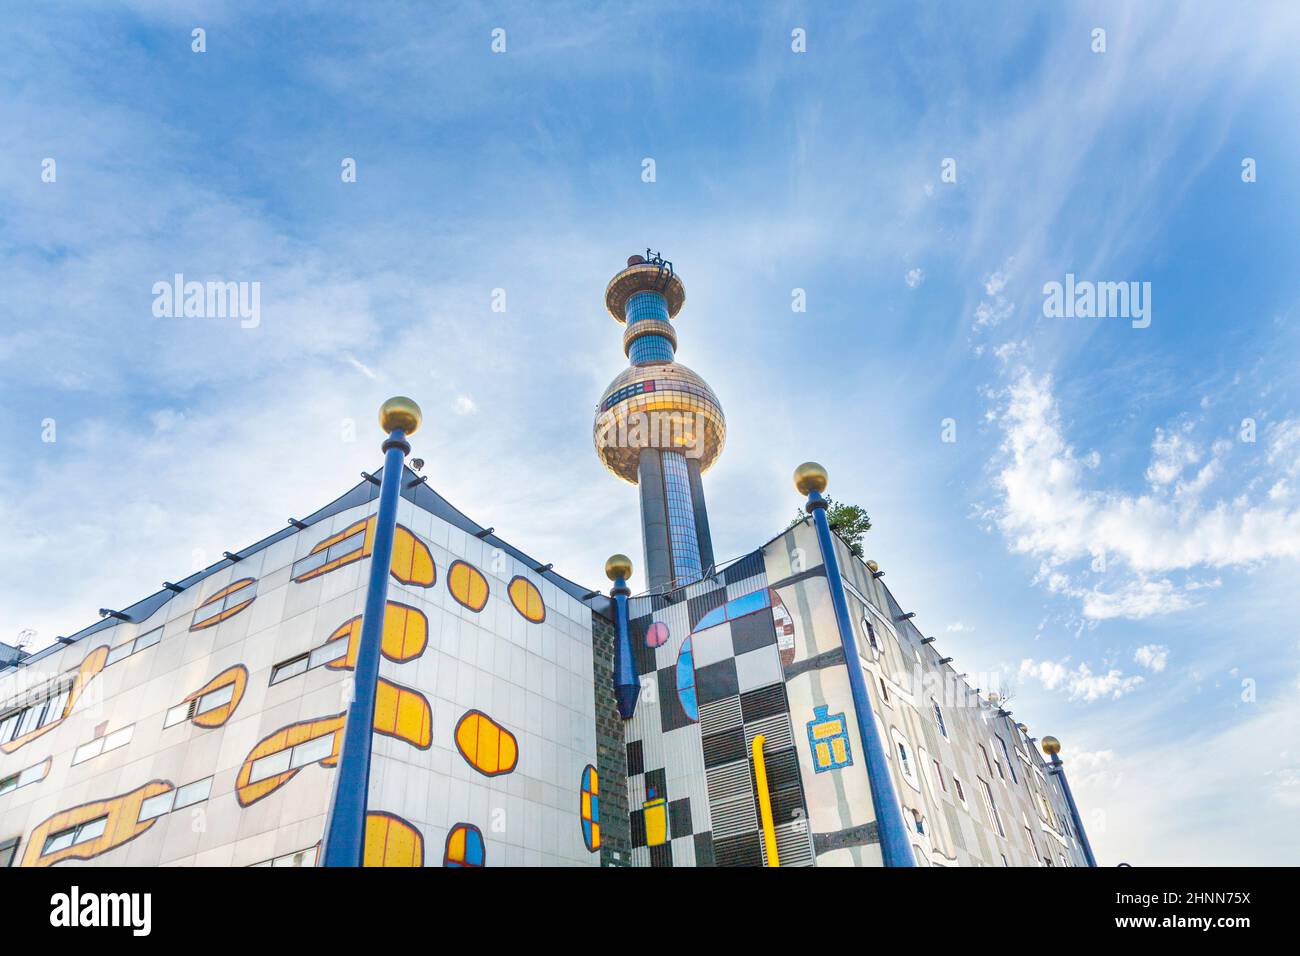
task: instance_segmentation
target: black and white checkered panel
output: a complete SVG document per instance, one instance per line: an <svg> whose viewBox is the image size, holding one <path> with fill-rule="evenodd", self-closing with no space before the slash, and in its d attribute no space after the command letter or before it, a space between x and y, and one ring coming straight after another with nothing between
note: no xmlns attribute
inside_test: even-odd
<svg viewBox="0 0 1300 956"><path fill-rule="evenodd" d="M768 609L691 634L691 630L711 609L767 587L760 552L735 562L714 579L688 587L670 600L660 597L633 600L632 638L642 681L642 698L627 730L630 801L635 865L757 866L766 863L751 750L755 735L762 734L781 865L811 865L813 853L772 614ZM677 696L677 662L684 640L691 635L699 721L694 723L683 711ZM663 814L659 806L645 806L650 792L666 794L669 842L655 847L646 846L646 813ZM668 625L668 639L656 649L646 646L646 636L657 622Z"/></svg>
<svg viewBox="0 0 1300 956"><path fill-rule="evenodd" d="M698 724L684 712L677 693L677 661L683 645L690 635L693 610L712 601L712 607L726 599L723 582L707 579L671 595L631 599L629 610L634 663L642 687L635 712L625 726L625 739L628 749L629 796L634 866L690 866L712 864L708 800ZM666 806L665 843L648 847L647 836L654 831L655 819L663 820ZM646 644L652 625L665 625L668 635L657 647Z"/></svg>

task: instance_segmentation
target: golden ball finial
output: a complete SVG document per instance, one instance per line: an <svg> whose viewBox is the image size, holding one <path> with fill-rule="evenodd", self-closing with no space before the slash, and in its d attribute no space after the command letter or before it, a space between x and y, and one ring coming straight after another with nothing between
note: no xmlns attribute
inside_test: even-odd
<svg viewBox="0 0 1300 956"><path fill-rule="evenodd" d="M1046 736L1041 739L1040 745L1043 752L1049 756L1053 756L1059 753L1061 749L1061 744L1057 738L1050 736Z"/></svg>
<svg viewBox="0 0 1300 956"><path fill-rule="evenodd" d="M628 556L620 553L610 556L607 560L605 566L605 573L609 580L614 581L621 577L625 579L631 575L633 567L631 560Z"/></svg>
<svg viewBox="0 0 1300 956"><path fill-rule="evenodd" d="M877 562L873 560L867 560L866 565L870 571L875 572L879 571L879 566Z"/></svg>
<svg viewBox="0 0 1300 956"><path fill-rule="evenodd" d="M802 494L807 495L812 491L823 492L828 485L828 475L826 469L816 462L804 462L795 469L793 477L796 489Z"/></svg>
<svg viewBox="0 0 1300 956"><path fill-rule="evenodd" d="M418 430L422 420L422 413L417 403L408 397L396 396L384 402L379 411L379 423L386 433L400 428L408 437Z"/></svg>

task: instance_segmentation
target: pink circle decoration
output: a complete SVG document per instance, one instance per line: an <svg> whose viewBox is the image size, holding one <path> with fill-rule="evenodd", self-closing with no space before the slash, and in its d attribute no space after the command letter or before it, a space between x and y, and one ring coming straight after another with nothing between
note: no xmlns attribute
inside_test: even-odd
<svg viewBox="0 0 1300 956"><path fill-rule="evenodd" d="M654 622L648 627L645 638L645 642L648 647L658 647L666 643L669 638L669 630L666 624L662 622Z"/></svg>

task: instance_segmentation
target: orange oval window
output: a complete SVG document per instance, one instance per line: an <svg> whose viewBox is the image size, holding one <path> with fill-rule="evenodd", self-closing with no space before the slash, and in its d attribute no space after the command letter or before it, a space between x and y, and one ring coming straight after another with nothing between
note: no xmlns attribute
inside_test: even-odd
<svg viewBox="0 0 1300 956"><path fill-rule="evenodd" d="M514 607L525 619L535 623L542 623L545 618L545 609L539 589L532 582L521 576L517 576L509 582L508 590L509 596Z"/></svg>
<svg viewBox="0 0 1300 956"><path fill-rule="evenodd" d="M448 588L454 599L463 606L475 612L481 612L487 601L489 589L487 580L479 570L461 560L454 561L448 571Z"/></svg>

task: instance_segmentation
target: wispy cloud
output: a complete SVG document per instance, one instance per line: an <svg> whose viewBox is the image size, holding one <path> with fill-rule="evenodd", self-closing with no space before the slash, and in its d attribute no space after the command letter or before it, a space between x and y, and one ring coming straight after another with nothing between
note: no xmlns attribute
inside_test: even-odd
<svg viewBox="0 0 1300 956"><path fill-rule="evenodd" d="M1120 670L1112 668L1095 674L1088 664L1082 662L1070 668L1068 659L1057 662L1023 659L1020 665L1018 675L1022 679L1033 679L1039 681L1047 691L1063 691L1070 699L1089 703L1102 699L1117 700L1142 685L1144 678L1139 675L1126 676Z"/></svg>
<svg viewBox="0 0 1300 956"><path fill-rule="evenodd" d="M1265 560L1300 556L1300 509L1281 506L1264 495L1253 498L1245 493L1204 506L1192 495L1167 489L1184 467L1200 459L1181 434L1176 438L1161 430L1156 433L1154 463L1146 472L1153 485L1150 492L1135 496L1107 488L1090 488L1086 463L1066 438L1050 377L1021 370L1001 393L1002 403L994 417L1004 436L994 481L1001 497L991 515L1013 550L1041 558L1040 578L1054 590L1080 598L1089 618L1142 617L1185 609L1193 604L1189 593L1206 583L1189 577L1177 582L1168 573L1247 566ZM1085 571L1068 572L1068 566L1087 560L1100 571L1102 579L1089 587Z"/></svg>
<svg viewBox="0 0 1300 956"><path fill-rule="evenodd" d="M1137 648L1134 655L1135 662L1151 671L1158 673L1164 671L1167 665L1169 656L1169 648L1163 645L1149 644Z"/></svg>

